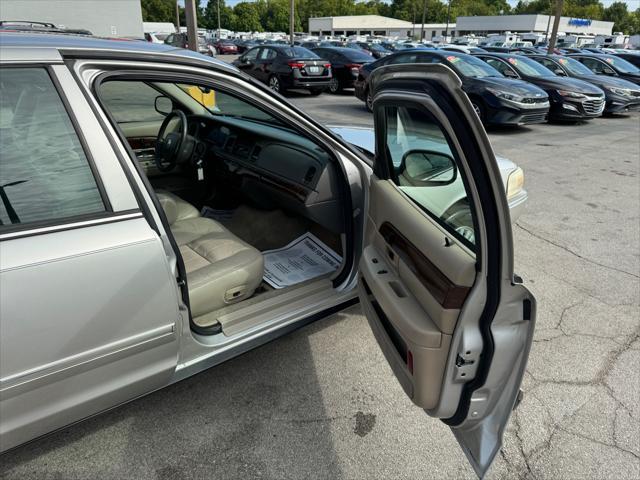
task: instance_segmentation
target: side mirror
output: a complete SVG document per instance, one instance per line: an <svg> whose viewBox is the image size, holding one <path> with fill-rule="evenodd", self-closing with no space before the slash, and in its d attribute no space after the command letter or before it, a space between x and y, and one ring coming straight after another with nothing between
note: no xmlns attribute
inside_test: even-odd
<svg viewBox="0 0 640 480"><path fill-rule="evenodd" d="M154 106L156 111L161 114L166 116L173 111L173 104L172 100L168 97L160 95L156 97Z"/></svg>
<svg viewBox="0 0 640 480"><path fill-rule="evenodd" d="M411 150L404 154L400 168L400 174L407 184L411 186L444 186L453 183L457 177L457 168L454 159L450 156L443 153L426 150Z"/></svg>
<svg viewBox="0 0 640 480"><path fill-rule="evenodd" d="M559 76L566 76L566 74L563 69L558 68L554 70L554 73Z"/></svg>

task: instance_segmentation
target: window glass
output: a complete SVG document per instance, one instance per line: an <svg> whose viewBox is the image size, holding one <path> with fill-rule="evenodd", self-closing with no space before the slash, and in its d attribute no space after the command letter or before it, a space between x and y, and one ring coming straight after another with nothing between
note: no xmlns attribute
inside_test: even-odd
<svg viewBox="0 0 640 480"><path fill-rule="evenodd" d="M611 56L604 59L606 63L615 67L619 71L623 73L636 73L640 72L640 69L628 61L618 57Z"/></svg>
<svg viewBox="0 0 640 480"><path fill-rule="evenodd" d="M59 220L80 215L104 212L105 207L87 159L75 130L51 79L46 70L33 68L4 68L0 77L0 225L5 225Z"/></svg>
<svg viewBox="0 0 640 480"><path fill-rule="evenodd" d="M295 46L291 47L283 48L282 51L284 55L291 58L298 57L308 59L316 59L321 58L311 51L307 49L302 47Z"/></svg>
<svg viewBox="0 0 640 480"><path fill-rule="evenodd" d="M141 122L162 122L164 116L156 111L155 104L156 98L162 94L151 86L143 82L137 81L120 81L117 80L104 83L101 88L101 97L103 101L109 105L112 114L118 123Z"/></svg>
<svg viewBox="0 0 640 480"><path fill-rule="evenodd" d="M409 54L405 54L399 55L392 57L394 59L389 63L394 64L416 63L418 63L417 59L418 55L417 53L411 53Z"/></svg>
<svg viewBox="0 0 640 480"><path fill-rule="evenodd" d="M555 76L555 74L550 70L532 59L520 56L516 57L508 57L506 61L514 68L521 73L528 76L538 77L541 76Z"/></svg>
<svg viewBox="0 0 640 480"><path fill-rule="evenodd" d="M473 250L475 246L474 217L462 177L463 173L457 166L452 150L440 126L421 110L409 107L385 107L386 125L386 142L393 171L393 180L399 188L419 206L459 240Z"/></svg>
<svg viewBox="0 0 640 480"><path fill-rule="evenodd" d="M274 59L277 55L277 54L273 49L267 48L263 48L260 53L259 58L261 60L270 60Z"/></svg>
<svg viewBox="0 0 640 480"><path fill-rule="evenodd" d="M258 51L262 49L259 48L254 48L250 50L242 57L246 60L250 61L254 61L257 59Z"/></svg>
<svg viewBox="0 0 640 480"><path fill-rule="evenodd" d="M563 67L571 73L575 75L590 75L594 73L584 65L578 61L572 58L566 57L562 57L557 60ZM546 63L545 66L550 67Z"/></svg>
<svg viewBox="0 0 640 480"><path fill-rule="evenodd" d="M507 71L510 71L512 74L515 73L510 67L503 62L499 60L491 58L487 58L485 59L484 59L490 66L494 68L498 71L503 75L505 75Z"/></svg>
<svg viewBox="0 0 640 480"><path fill-rule="evenodd" d="M467 55L453 55L447 55L446 60L447 64L455 70L459 74L463 76L475 78L494 77L502 77L503 75L491 65L477 58Z"/></svg>

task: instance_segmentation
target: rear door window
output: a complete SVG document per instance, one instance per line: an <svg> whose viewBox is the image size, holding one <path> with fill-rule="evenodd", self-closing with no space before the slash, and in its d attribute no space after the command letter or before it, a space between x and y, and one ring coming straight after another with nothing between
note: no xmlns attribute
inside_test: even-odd
<svg viewBox="0 0 640 480"><path fill-rule="evenodd" d="M89 162L73 124L52 79L44 68L3 68L0 80L0 230L9 225L44 222L49 223L80 216L105 212L105 205Z"/></svg>

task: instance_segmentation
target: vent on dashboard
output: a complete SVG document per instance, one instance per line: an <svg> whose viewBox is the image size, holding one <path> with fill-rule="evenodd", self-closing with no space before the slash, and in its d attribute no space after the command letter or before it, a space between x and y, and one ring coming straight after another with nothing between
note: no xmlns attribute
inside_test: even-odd
<svg viewBox="0 0 640 480"><path fill-rule="evenodd" d="M306 173L304 178L304 182L307 183L311 182L313 180L316 173L316 168L312 166L311 168L310 166Z"/></svg>
<svg viewBox="0 0 640 480"><path fill-rule="evenodd" d="M224 150L227 152L231 153L233 150L234 145L236 141L237 137L233 136L229 136L231 137L228 137L226 142L224 146Z"/></svg>
<svg viewBox="0 0 640 480"><path fill-rule="evenodd" d="M260 146L256 145L254 148L250 158L251 162L255 162L258 160L260 153L262 149Z"/></svg>

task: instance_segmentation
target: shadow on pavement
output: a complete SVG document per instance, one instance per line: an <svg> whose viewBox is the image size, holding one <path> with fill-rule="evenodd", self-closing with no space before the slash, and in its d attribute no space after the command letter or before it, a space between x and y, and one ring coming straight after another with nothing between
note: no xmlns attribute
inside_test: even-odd
<svg viewBox="0 0 640 480"><path fill-rule="evenodd" d="M344 315L337 314L150 395L6 453L0 457L0 478L48 477L73 478L254 478L261 475L270 478L341 477L334 449L308 337L341 321Z"/></svg>

